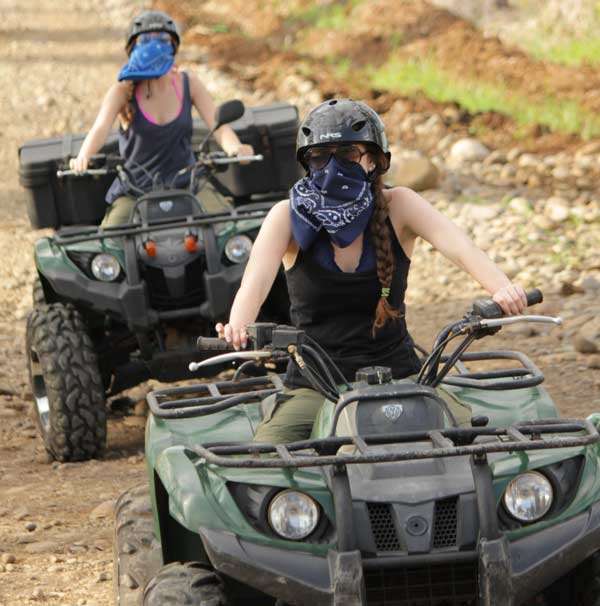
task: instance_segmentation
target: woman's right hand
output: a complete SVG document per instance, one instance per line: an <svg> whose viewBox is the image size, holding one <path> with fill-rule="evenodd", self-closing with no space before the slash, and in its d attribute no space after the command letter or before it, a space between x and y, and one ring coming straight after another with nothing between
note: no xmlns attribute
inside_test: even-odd
<svg viewBox="0 0 600 606"><path fill-rule="evenodd" d="M245 349L247 344L247 334L245 326L236 326L230 323L225 324L217 323L215 328L219 338L224 339L229 343L232 344L235 350Z"/></svg>
<svg viewBox="0 0 600 606"><path fill-rule="evenodd" d="M80 154L75 158L71 158L69 162L70 169L77 173L82 173L87 170L89 163L90 159L85 155Z"/></svg>

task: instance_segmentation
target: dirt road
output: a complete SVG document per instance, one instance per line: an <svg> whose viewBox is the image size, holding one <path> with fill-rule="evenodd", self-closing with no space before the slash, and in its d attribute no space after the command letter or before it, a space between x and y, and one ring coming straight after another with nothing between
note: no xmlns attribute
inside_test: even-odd
<svg viewBox="0 0 600 606"><path fill-rule="evenodd" d="M30 396L25 370L23 337L34 271L31 254L33 242L41 234L30 231L25 211L25 198L17 179L17 146L25 140L84 130L92 121L100 99L122 61L122 23L142 3L112 0L102 12L84 0L63 0L60 4L53 0L0 0L0 14L4 16L0 29L0 157L4 170L0 178L0 451L0 606L31 604L86 606L111 604L112 503L122 490L144 479L143 450L144 416L110 414L108 454L104 460L78 464L49 464L29 415ZM541 334L513 331L495 343L525 350L535 358L548 376L548 384L566 414L581 415L591 412L594 401L599 410L600 371L590 369L587 359L574 352L570 338L582 309L589 314L595 299L592 295L576 295L570 298L552 297L548 311L563 312L571 319L562 333ZM418 342L430 344L435 328L464 310L466 303L454 301L422 305L416 300L408 318ZM222 98L239 91L220 74L210 74L211 87L218 88ZM202 56L201 49L188 49L188 60ZM256 101L258 95L240 92L245 101Z"/></svg>

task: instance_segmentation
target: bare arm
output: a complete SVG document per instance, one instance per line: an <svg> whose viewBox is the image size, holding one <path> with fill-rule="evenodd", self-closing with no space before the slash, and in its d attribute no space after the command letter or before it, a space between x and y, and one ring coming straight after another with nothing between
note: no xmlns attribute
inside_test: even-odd
<svg viewBox="0 0 600 606"><path fill-rule="evenodd" d="M246 326L256 320L261 306L270 291L284 256L290 245L292 238L291 225L289 213L289 202L285 201L277 204L270 210L262 225L254 244L242 280L231 309L229 323L224 326L219 323L216 327L219 336L223 337L237 349L246 345Z"/></svg>
<svg viewBox="0 0 600 606"><path fill-rule="evenodd" d="M199 79L193 74L189 74L189 78L190 90L192 101L197 110L209 129L213 127L216 106L209 92ZM224 125L215 132L215 137L225 152L229 155L251 155L253 151L252 147L241 143L238 137L230 126Z"/></svg>
<svg viewBox="0 0 600 606"><path fill-rule="evenodd" d="M85 138L79 153L76 159L71 160L70 165L73 170L81 171L86 170L90 157L94 155L104 144L115 120L117 116L128 100L130 84L125 83L115 83L108 91L103 100L98 114L92 127Z"/></svg>
<svg viewBox="0 0 600 606"><path fill-rule="evenodd" d="M419 236L426 240L446 257L470 274L483 288L489 292L506 313L511 314L521 313L526 306L526 298L522 287L513 284L497 265L454 223L423 198L408 188L396 188L391 192L390 217L398 233L407 231L415 237Z"/></svg>

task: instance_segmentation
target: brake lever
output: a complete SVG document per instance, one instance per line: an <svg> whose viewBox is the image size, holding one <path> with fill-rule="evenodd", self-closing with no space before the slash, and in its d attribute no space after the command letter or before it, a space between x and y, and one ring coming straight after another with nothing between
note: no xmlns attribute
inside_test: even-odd
<svg viewBox="0 0 600 606"><path fill-rule="evenodd" d="M489 319L482 319L478 321L479 326L487 328L502 327L500 326L515 324L523 322L542 323L560 325L562 325L563 321L562 317L557 317L538 315L523 315L521 316L509 316L501 318Z"/></svg>
<svg viewBox="0 0 600 606"><path fill-rule="evenodd" d="M272 352L268 351L235 351L222 354L208 358L200 362L191 362L187 368L192 372L204 367L236 360L258 360L262 358L268 358L273 356Z"/></svg>

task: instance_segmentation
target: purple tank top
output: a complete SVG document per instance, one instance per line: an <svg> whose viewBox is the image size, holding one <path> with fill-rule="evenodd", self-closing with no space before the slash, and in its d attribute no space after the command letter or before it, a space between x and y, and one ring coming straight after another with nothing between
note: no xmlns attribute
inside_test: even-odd
<svg viewBox="0 0 600 606"><path fill-rule="evenodd" d="M119 153L125 160L125 165L128 169L135 185L145 191L152 189L152 179L135 164L143 165L150 175L160 174L159 181L168 186L176 172L194 162L194 157L191 143L192 133L192 104L187 73L182 72L183 92L180 113L172 121L161 125L149 120L139 106L135 94L132 100L134 115L132 121L127 130L118 129ZM106 202L110 204L117 198L128 194L118 178L114 180L106 195ZM190 172L176 179L174 187L184 188L189 185Z"/></svg>

